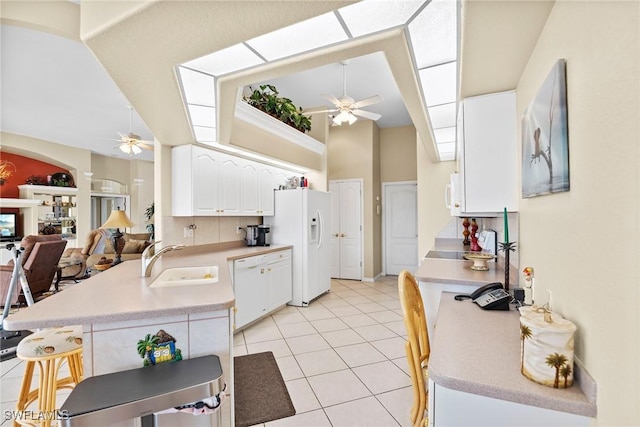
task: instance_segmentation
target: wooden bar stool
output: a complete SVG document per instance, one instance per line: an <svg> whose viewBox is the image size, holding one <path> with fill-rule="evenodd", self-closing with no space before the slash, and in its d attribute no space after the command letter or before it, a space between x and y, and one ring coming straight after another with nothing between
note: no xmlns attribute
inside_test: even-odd
<svg viewBox="0 0 640 427"><path fill-rule="evenodd" d="M49 427L56 418L56 390L67 388L72 389L82 380L83 373L82 358L82 326L70 326L49 329L36 332L23 339L17 346L16 355L19 359L26 361L26 366L16 408L22 414L14 422L14 426L25 425L40 425L44 427ZM65 360L69 366L70 375L64 378L58 378L59 371ZM38 387L31 389L34 370L37 364L39 371L39 382ZM38 404L37 410L24 412L30 404L37 400Z"/></svg>

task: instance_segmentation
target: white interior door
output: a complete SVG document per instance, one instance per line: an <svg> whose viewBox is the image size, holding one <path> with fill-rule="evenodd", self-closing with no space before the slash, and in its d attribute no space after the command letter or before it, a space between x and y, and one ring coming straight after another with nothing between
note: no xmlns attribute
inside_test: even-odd
<svg viewBox="0 0 640 427"><path fill-rule="evenodd" d="M332 277L346 279L361 280L362 275L362 185L359 180L356 181L330 181L330 190L332 194L332 231L331 235L332 247L331 267Z"/></svg>
<svg viewBox="0 0 640 427"><path fill-rule="evenodd" d="M389 275L397 275L404 269L414 273L418 266L417 229L417 183L403 183L393 184L385 184L384 199L385 273Z"/></svg>

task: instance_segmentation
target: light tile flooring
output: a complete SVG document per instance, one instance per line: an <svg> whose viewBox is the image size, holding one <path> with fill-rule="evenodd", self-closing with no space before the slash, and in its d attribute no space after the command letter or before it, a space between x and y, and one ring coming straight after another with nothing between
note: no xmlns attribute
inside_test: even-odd
<svg viewBox="0 0 640 427"><path fill-rule="evenodd" d="M397 276L387 276L373 283L333 279L331 292L319 298L304 308L288 306L234 335L234 355L273 351L296 410L295 416L266 423L265 427L278 426L314 427L327 426L410 426L409 414L412 402L412 391L404 349L405 331L397 290ZM14 409L24 366L16 358L0 363L2 408L3 416L0 426L12 425L4 417L4 411ZM58 406L69 393L63 390L59 395Z"/></svg>

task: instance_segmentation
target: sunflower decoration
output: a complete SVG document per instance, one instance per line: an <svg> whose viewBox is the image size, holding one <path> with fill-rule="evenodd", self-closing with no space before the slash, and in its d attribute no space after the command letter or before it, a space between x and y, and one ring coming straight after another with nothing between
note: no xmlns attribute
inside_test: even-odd
<svg viewBox="0 0 640 427"><path fill-rule="evenodd" d="M16 171L16 167L15 166L12 162L5 160L0 160L0 185L4 185L8 178L12 176Z"/></svg>

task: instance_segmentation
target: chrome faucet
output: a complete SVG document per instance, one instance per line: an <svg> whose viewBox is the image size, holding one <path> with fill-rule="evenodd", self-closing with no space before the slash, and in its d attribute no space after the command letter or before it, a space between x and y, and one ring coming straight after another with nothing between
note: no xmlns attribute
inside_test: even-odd
<svg viewBox="0 0 640 427"><path fill-rule="evenodd" d="M183 249L186 246L182 245L173 245L167 246L163 248L151 255L152 248L156 245L162 241L157 241L146 247L141 256L141 269L143 277L150 277L153 266L163 253L170 251Z"/></svg>

